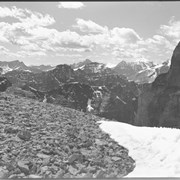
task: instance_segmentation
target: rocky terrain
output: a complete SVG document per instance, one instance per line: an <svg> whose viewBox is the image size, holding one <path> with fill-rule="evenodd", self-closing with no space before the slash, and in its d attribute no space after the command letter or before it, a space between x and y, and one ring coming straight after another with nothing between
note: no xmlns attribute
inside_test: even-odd
<svg viewBox="0 0 180 180"><path fill-rule="evenodd" d="M168 127L175 128L180 128L180 123L179 119L180 115L180 108L179 110L180 104L179 98L180 92L180 42L176 47L173 53L171 60L171 65L169 71L158 76L149 88L140 95L138 99L138 109L137 116L135 120L135 125L144 126Z"/></svg>
<svg viewBox="0 0 180 180"><path fill-rule="evenodd" d="M128 150L115 142L106 134L101 131L98 124L98 121L103 119L90 114L77 111L69 108L65 108L61 106L56 106L48 103L44 103L31 99L24 98L16 95L8 94L4 92L0 94L0 149L0 178L53 178L72 178L76 177L89 178L110 178L122 177L133 171L135 164L134 160L128 156Z"/></svg>

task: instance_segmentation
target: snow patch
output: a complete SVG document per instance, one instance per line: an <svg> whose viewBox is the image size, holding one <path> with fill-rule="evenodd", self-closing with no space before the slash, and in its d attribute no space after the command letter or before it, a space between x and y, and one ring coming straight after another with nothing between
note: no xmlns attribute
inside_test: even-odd
<svg viewBox="0 0 180 180"><path fill-rule="evenodd" d="M129 150L129 154L136 162L136 166L133 172L132 172L125 177L180 177L180 129L162 128L140 127L133 126L125 123L110 121L100 121L100 128L107 133L116 141L121 145L125 147Z"/></svg>
<svg viewBox="0 0 180 180"><path fill-rule="evenodd" d="M83 70L85 66L85 65L82 66L74 69L74 71L77 71L79 69Z"/></svg>

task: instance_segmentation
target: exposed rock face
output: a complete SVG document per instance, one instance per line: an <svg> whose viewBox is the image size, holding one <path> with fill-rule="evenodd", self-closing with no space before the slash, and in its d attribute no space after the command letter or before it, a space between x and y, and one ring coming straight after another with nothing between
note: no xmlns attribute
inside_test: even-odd
<svg viewBox="0 0 180 180"><path fill-rule="evenodd" d="M168 87L180 87L180 41L179 43L176 47L173 53L173 56L172 56L170 69L168 75L168 84L167 82Z"/></svg>
<svg viewBox="0 0 180 180"><path fill-rule="evenodd" d="M40 91L27 85L25 85L21 88L24 90L26 90L32 92L40 101L44 101L46 98L46 102L50 103L59 104L79 110L83 110L85 112L86 110L88 99L92 99L94 90L89 85L77 82L72 82L68 83L65 83L61 85L57 88L55 88L49 91Z"/></svg>
<svg viewBox="0 0 180 180"><path fill-rule="evenodd" d="M12 85L10 81L5 77L0 77L0 92L4 92L6 89Z"/></svg>
<svg viewBox="0 0 180 180"><path fill-rule="evenodd" d="M159 75L152 84L150 88L140 95L138 101L138 112L135 121L135 125L144 126L150 126L178 128L180 128L180 42L175 49L172 56L170 70L166 73Z"/></svg>
<svg viewBox="0 0 180 180"><path fill-rule="evenodd" d="M111 93L110 93L108 97L104 98L101 106L99 116L105 117L109 119L113 119L118 121L127 123L131 124L135 123L134 122L135 115L137 111L137 100L136 96L138 92L137 88L135 85L135 83L131 82L133 83L127 83L126 85L118 84L113 86L110 90Z"/></svg>

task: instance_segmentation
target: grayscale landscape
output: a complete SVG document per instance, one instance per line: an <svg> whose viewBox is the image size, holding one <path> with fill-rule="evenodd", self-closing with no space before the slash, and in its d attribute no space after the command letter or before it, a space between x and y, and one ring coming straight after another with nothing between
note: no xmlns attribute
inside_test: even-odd
<svg viewBox="0 0 180 180"><path fill-rule="evenodd" d="M0 2L0 179L33 178L111 178L134 177L180 177L180 93L180 25L179 2L86 2Z"/></svg>

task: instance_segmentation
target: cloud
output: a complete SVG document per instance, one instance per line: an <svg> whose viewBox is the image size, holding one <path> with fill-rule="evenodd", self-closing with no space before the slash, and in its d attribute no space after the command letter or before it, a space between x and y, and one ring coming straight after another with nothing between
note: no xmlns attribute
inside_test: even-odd
<svg viewBox="0 0 180 180"><path fill-rule="evenodd" d="M72 29L68 29L63 31L59 31L51 26L55 23L55 19L50 14L43 14L26 9L22 9L14 7L9 8L5 7L0 7L0 19L7 17L12 17L19 21L12 23L4 22L0 21L0 42L4 43L8 43L16 47L17 51L14 53L9 52L8 49L3 49L0 45L0 51L9 56L16 57L31 57L53 55L64 57L84 57L85 52L94 52L97 56L99 60L103 55L103 59L108 58L133 61L145 59L156 60L162 55L161 59L169 58L171 52L174 47L174 41L180 37L180 22L173 20L169 21L168 25L161 25L159 33L144 40L134 29L123 27L117 27L109 28L96 23L91 20L86 20L79 18L76 19L76 24L72 26ZM75 31L80 29L79 33ZM89 55L91 53L85 53Z"/></svg>
<svg viewBox="0 0 180 180"><path fill-rule="evenodd" d="M9 49L5 48L7 47L1 46L0 47L0 54L4 54L5 52L5 54L9 52Z"/></svg>
<svg viewBox="0 0 180 180"><path fill-rule="evenodd" d="M160 52L167 51L172 51L174 49L174 45L169 40L163 36L159 35L155 35L151 38L149 38L145 40L140 42L139 44L147 48L148 50L149 48L149 51L159 52L162 51Z"/></svg>
<svg viewBox="0 0 180 180"><path fill-rule="evenodd" d="M13 17L19 20L19 22L15 22L11 24L6 22L0 22L0 42L5 42L19 47L23 50L27 50L36 51L34 50L41 51L45 51L43 47L40 46L43 45L40 41L48 39L52 37L48 37L51 33L53 31L57 31L46 28L49 26L55 23L55 21L53 17L47 14L44 15L38 12L34 12L27 9L21 9L15 7L15 6L11 8L4 7L0 7L0 18L9 17Z"/></svg>
<svg viewBox="0 0 180 180"><path fill-rule="evenodd" d="M180 21L176 21L175 18L176 17L172 17L168 23L168 25L161 25L160 27L160 31L162 34L172 38L178 38L179 40L180 36Z"/></svg>
<svg viewBox="0 0 180 180"><path fill-rule="evenodd" d="M131 50L133 49L129 49L119 48L120 49L115 48L112 53L113 56L117 58L119 58L125 60L133 60L133 61L137 59L143 58L142 54L137 52L138 51Z"/></svg>
<svg viewBox="0 0 180 180"><path fill-rule="evenodd" d="M142 39L133 29L127 28L122 28L116 27L114 28L110 31L111 35L111 40L113 44L116 43L123 44L121 45L126 44L132 43L133 44L138 43L136 42L142 40Z"/></svg>
<svg viewBox="0 0 180 180"><path fill-rule="evenodd" d="M56 53L56 56L69 57L73 57L71 58L76 57L82 57L82 55L80 54L64 54Z"/></svg>
<svg viewBox="0 0 180 180"><path fill-rule="evenodd" d="M54 18L47 14L43 15L42 14L38 12L34 12L27 9L23 9L17 8L14 5L12 8L2 7L0 7L0 16L1 18L8 17L13 17L17 19L22 23L23 23L23 28L24 27L43 26L48 26L54 24L55 22ZM20 27L22 24L16 23L16 25Z"/></svg>
<svg viewBox="0 0 180 180"><path fill-rule="evenodd" d="M131 45L136 44L137 42L142 40L142 39L135 30L129 28L125 28L115 27L112 29L110 29L106 26L104 26L104 27L90 20L86 20L88 21L78 18L77 17L76 22L77 24L72 26L77 29L78 29L82 32L86 33L87 35L83 37L91 38L91 42L92 41L96 44L100 45L105 48L107 48L111 45L122 45L120 46Z"/></svg>
<svg viewBox="0 0 180 180"><path fill-rule="evenodd" d="M91 41L91 39L85 36L82 36L75 32L68 30L61 32L54 32L51 39L49 39L49 43L57 47L65 48L70 49L88 49L93 48L93 41Z"/></svg>
<svg viewBox="0 0 180 180"><path fill-rule="evenodd" d="M80 9L84 7L84 4L81 2L60 2L58 6L60 8L73 9Z"/></svg>
<svg viewBox="0 0 180 180"><path fill-rule="evenodd" d="M44 56L48 55L44 52L40 51L19 51L18 50L17 55L21 57L26 57L39 56Z"/></svg>
<svg viewBox="0 0 180 180"><path fill-rule="evenodd" d="M1 18L8 17L13 17L18 19L19 18L24 17L24 10L16 8L14 5L11 9L6 7L0 7L0 16Z"/></svg>
<svg viewBox="0 0 180 180"><path fill-rule="evenodd" d="M80 18L76 19L77 25L75 26L85 33L85 35L81 35L74 31L66 30L61 32L56 29L50 28L49 26L56 22L53 17L47 14L43 15L43 14L37 12L33 12L27 9L19 9L15 7L9 8L4 7L4 8L1 7L0 17L13 17L19 20L19 22L11 23L0 22L0 41L8 42L11 44L20 48L19 50L23 52L21 55L29 54L31 53L25 53L22 51L33 52L38 52L43 55L47 51L56 52L66 51L83 52L87 52L96 51L97 47L101 47L105 49L113 46L117 46L121 47L126 45L131 46L141 39L137 33L133 29L125 28L119 28L117 27L110 30L106 26L104 27L90 20L86 21Z"/></svg>
<svg viewBox="0 0 180 180"><path fill-rule="evenodd" d="M103 33L109 29L107 27L103 27L90 20L87 21L79 18L77 18L76 21L77 25L72 26L75 28L78 28L80 31L88 33Z"/></svg>

